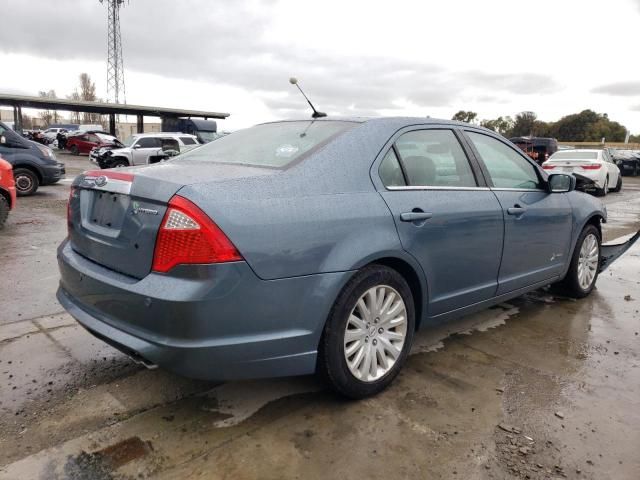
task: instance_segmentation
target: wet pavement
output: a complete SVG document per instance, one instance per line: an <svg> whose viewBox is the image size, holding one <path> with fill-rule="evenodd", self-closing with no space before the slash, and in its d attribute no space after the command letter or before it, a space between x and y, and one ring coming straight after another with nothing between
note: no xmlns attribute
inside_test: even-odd
<svg viewBox="0 0 640 480"><path fill-rule="evenodd" d="M555 297L544 289L447 325L419 332L407 365L391 388L374 398L356 402L340 399L312 377L212 384L184 379L160 370L145 370L77 326L56 302L57 271L54 249L66 234L65 211L68 183L42 188L37 196L22 200L0 236L0 262L5 286L0 291L0 479L237 478L534 478L640 479L640 243L601 276L597 288L589 298L579 301ZM605 197L611 221L604 227L607 241L630 233L640 226L640 178L626 178L623 192ZM67 161L69 176L91 166L86 157Z"/></svg>

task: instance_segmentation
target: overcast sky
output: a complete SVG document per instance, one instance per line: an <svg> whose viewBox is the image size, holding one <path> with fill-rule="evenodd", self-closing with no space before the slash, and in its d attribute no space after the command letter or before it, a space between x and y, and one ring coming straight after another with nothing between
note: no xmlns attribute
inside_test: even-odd
<svg viewBox="0 0 640 480"><path fill-rule="evenodd" d="M460 109L477 111L481 119L533 110L541 120L553 120L589 107L625 125L634 133L640 133L640 65L637 60L640 29L640 0L539 0L533 3L508 0L409 1L341 0L304 1L300 0L129 0L120 11L127 103L230 112L232 117L221 123L224 129L234 129L277 118L307 116L309 112L303 99L287 79L294 75L319 109L334 115L410 115L449 118ZM98 95L106 96L106 8L96 0L0 0L0 91L32 95L39 90L55 89L59 97L72 92L80 72L88 72L97 84Z"/></svg>

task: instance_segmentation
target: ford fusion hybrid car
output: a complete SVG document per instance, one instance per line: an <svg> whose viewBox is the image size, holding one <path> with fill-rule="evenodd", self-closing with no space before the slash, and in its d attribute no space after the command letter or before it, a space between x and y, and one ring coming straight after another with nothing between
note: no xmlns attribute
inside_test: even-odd
<svg viewBox="0 0 640 480"><path fill-rule="evenodd" d="M219 380L300 375L318 372L339 392L354 399L375 394L390 384L407 359L415 331L485 308L550 284L576 298L590 294L604 264L612 258L601 244L601 225L608 217L601 200L575 190L575 178L566 174L548 174L507 140L488 130L462 123L421 118L382 118L374 119L323 119L267 123L234 133L165 162L147 166L84 172L72 184L68 210L68 237L57 250L61 279L57 299L92 334L148 366L159 366L188 377Z"/></svg>

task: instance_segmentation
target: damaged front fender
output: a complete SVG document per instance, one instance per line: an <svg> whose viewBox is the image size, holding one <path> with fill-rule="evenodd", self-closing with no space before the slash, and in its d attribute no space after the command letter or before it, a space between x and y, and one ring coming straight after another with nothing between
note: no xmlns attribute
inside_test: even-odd
<svg viewBox="0 0 640 480"><path fill-rule="evenodd" d="M637 231L630 239L623 243L619 244L603 244L601 247L601 254L599 270L600 272L604 271L607 267L628 250L640 237L640 231Z"/></svg>

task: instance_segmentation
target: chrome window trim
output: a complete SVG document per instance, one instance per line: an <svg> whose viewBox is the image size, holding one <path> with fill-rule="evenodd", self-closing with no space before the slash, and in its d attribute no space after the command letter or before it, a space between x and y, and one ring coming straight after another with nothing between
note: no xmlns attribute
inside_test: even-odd
<svg viewBox="0 0 640 480"><path fill-rule="evenodd" d="M491 190L496 191L512 191L533 192L547 192L546 190L542 189L537 189L517 188L512 188L504 187L500 188L492 187Z"/></svg>
<svg viewBox="0 0 640 480"><path fill-rule="evenodd" d="M413 190L433 190L446 191L450 190L457 191L488 191L491 189L487 187L459 187L437 186L419 186L413 185L411 186L389 186L384 188L390 191Z"/></svg>

